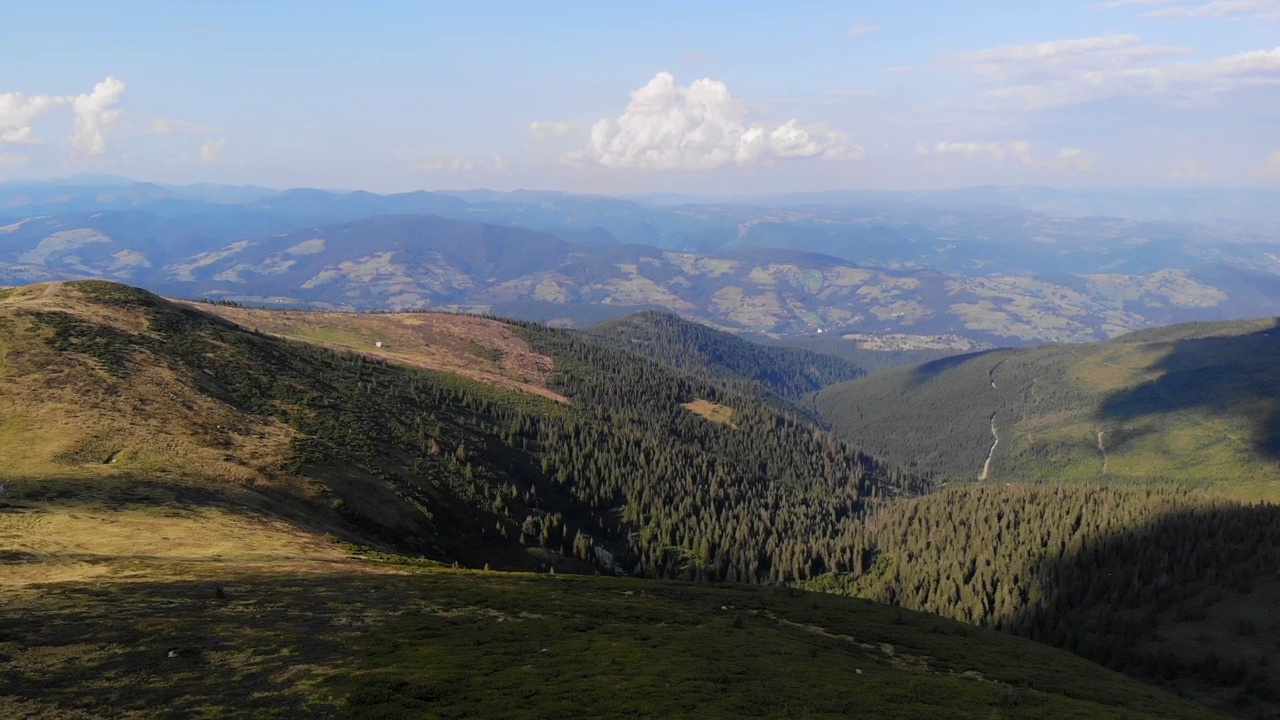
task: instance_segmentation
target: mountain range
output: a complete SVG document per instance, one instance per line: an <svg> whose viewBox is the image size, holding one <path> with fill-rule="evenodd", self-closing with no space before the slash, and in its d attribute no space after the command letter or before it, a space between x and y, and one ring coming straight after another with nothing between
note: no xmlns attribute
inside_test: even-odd
<svg viewBox="0 0 1280 720"><path fill-rule="evenodd" d="M490 313L577 326L647 307L663 308L730 330L793 338L831 332L855 345L868 336L897 335L904 350L1105 339L1141 327L1193 320L1253 317L1270 313L1280 300L1280 255L1268 234L1234 226L1105 217L1057 217L973 200L993 194L858 195L780 199L775 204L718 202L648 205L622 198L531 192L412 193L384 196L367 193L202 186L179 188L89 178L90 184L5 184L0 192L0 261L0 282L14 283L77 278L103 278L137 283L173 296L317 309L443 309ZM1253 194L1222 195L1224 203L1252 203ZM1044 196L1027 191L995 195L1009 199Z"/></svg>

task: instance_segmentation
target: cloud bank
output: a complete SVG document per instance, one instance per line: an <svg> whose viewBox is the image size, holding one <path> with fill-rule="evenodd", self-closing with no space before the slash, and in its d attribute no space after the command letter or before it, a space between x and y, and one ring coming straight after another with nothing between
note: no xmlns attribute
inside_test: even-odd
<svg viewBox="0 0 1280 720"><path fill-rule="evenodd" d="M710 79L697 80L687 87L678 86L673 75L662 71L643 87L632 92L630 101L623 114L614 120L601 119L592 126L587 147L564 157L566 163L649 170L709 170L730 165L745 165L789 159L855 160L865 158L865 150L847 134L818 125L804 126L795 118L776 124L750 121L747 103L734 98L725 83Z"/></svg>

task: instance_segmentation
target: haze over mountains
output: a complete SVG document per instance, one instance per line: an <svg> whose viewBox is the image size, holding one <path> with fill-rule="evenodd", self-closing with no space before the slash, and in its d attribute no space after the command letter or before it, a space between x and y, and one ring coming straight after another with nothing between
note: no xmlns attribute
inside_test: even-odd
<svg viewBox="0 0 1280 720"><path fill-rule="evenodd" d="M527 191L414 192L399 195L204 185L176 187L91 177L59 182L4 183L0 189L0 283L96 277L137 283L170 295L319 309L454 309L579 324L645 307L661 307L729 329L786 336L828 332L909 335L918 346L945 335L994 344L1102 339L1136 328L1197 319L1242 318L1268 314L1280 301L1280 258L1273 224L1280 194L1261 191L1190 191L1066 192L1032 188L990 188L928 193L832 193L718 200L666 196L630 199ZM1146 220L1094 215L1093 210L1120 210Z"/></svg>

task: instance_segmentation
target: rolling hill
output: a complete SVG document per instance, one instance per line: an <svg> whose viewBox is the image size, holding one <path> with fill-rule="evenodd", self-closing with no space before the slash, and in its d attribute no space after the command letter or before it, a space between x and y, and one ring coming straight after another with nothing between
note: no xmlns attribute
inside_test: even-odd
<svg viewBox="0 0 1280 720"><path fill-rule="evenodd" d="M371 316L368 326L349 315L280 313L278 323L304 325L327 346L276 338L187 304L177 304L125 286L89 281L5 290L6 389L0 419L6 429L2 464L9 468L8 497L56 497L72 478L92 478L101 503L143 503L133 493L225 495L248 509L305 519L304 527L366 544L474 566L523 567L590 564L647 575L784 581L813 575L844 553L863 513L890 497L922 490L925 484L837 441L798 415L564 331L443 315ZM722 408L733 421L719 424L697 414L700 408ZM205 306L245 320L243 308ZM760 538L773 537L764 553L755 544Z"/></svg>
<svg viewBox="0 0 1280 720"><path fill-rule="evenodd" d="M851 570L865 514L926 487L776 408L576 333L473 317L280 312L169 301L127 286L91 281L0 290L0 493L0 709L7 714L68 717L214 714L255 717L306 712L355 717L492 712L642 715L843 714L856 711L889 717L1074 717L1123 713L1131 717L1214 717L1213 712L1055 650L1003 634L857 600L771 588L448 570L446 564L779 583ZM727 421L699 413L700 403L733 411Z"/></svg>
<svg viewBox="0 0 1280 720"><path fill-rule="evenodd" d="M943 359L828 388L816 400L823 418L844 437L856 437L872 451L943 480L1053 480L1128 481L1170 480L1210 487L1230 497L1280 498L1280 472L1276 397L1280 396L1280 379L1273 361L1280 346L1275 319L1253 321L1188 324L1135 332L1107 342L994 351Z"/></svg>

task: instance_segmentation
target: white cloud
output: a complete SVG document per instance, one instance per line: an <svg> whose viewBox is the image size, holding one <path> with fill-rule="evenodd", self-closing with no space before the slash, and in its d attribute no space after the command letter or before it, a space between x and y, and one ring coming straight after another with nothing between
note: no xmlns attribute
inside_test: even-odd
<svg viewBox="0 0 1280 720"><path fill-rule="evenodd" d="M1155 18L1185 17L1190 18L1235 18L1240 17L1270 20L1280 20L1280 0L1215 0L1204 4L1188 6L1184 5L1156 10L1146 13L1142 17Z"/></svg>
<svg viewBox="0 0 1280 720"><path fill-rule="evenodd" d="M538 142L566 137L578 128L574 123L566 122L542 121L534 121L528 124L528 134L533 141Z"/></svg>
<svg viewBox="0 0 1280 720"><path fill-rule="evenodd" d="M710 79L697 80L687 87L679 87L671 73L661 72L643 87L633 91L627 109L615 120L603 119L593 124L586 149L564 156L565 163L651 170L708 170L733 164L744 165L780 159L806 159L849 160L865 158L865 152L848 134L821 126L802 126L795 117L777 125L750 121L748 104L733 97L725 83Z"/></svg>
<svg viewBox="0 0 1280 720"><path fill-rule="evenodd" d="M73 147L89 155L98 155L105 151L106 143L106 135L119 117L121 111L116 107L122 99L126 89L125 83L113 77L109 77L96 85L91 93L76 96L72 101L75 118L71 140Z"/></svg>
<svg viewBox="0 0 1280 720"><path fill-rule="evenodd" d="M508 172L510 168L510 161L503 156L497 155L490 158L461 157L445 154L435 154L414 166L416 169L437 172L445 172L464 173L487 170L502 173Z"/></svg>
<svg viewBox="0 0 1280 720"><path fill-rule="evenodd" d="M1177 166L1170 170L1166 177L1170 180L1208 180L1210 177L1210 173L1207 167L1196 161L1190 158L1183 158Z"/></svg>
<svg viewBox="0 0 1280 720"><path fill-rule="evenodd" d="M225 150L227 142L226 138L221 138L216 140L211 139L205 142L202 146L200 156L200 162L203 164L217 164L221 159Z"/></svg>
<svg viewBox="0 0 1280 720"><path fill-rule="evenodd" d="M994 142L979 143L969 142L965 143L944 141L938 143L934 146L933 151L940 154L955 154L970 158L984 154L998 161L1005 160L1005 149L1000 143Z"/></svg>
<svg viewBox="0 0 1280 720"><path fill-rule="evenodd" d="M994 81L1008 82L1060 73L1080 73L1129 67L1137 61L1172 55L1189 53L1191 49L1173 46L1143 45L1139 36L1110 34L1094 37L1002 46L958 54L954 59L971 70Z"/></svg>
<svg viewBox="0 0 1280 720"><path fill-rule="evenodd" d="M859 37L884 31L882 27L878 25L861 24L851 27L846 33L846 37Z"/></svg>
<svg viewBox="0 0 1280 720"><path fill-rule="evenodd" d="M33 127L34 121L53 110L70 108L74 115L73 131L70 140L72 147L89 155L98 155L105 151L106 136L122 112L116 107L123 98L126 88L125 83L114 77L109 77L95 85L91 92L73 96L38 95L30 97L14 92L0 94L0 142L13 143L39 143Z"/></svg>
<svg viewBox="0 0 1280 720"><path fill-rule="evenodd" d="M999 47L957 55L954 60L995 85L983 95L988 100L1002 105L1013 104L1032 109L1059 107L1116 97L1159 97L1175 103L1205 103L1227 90L1266 84L1280 84L1280 48L1247 52L1202 62L1166 62L1170 57L1190 52L1187 48L1145 44L1134 35L1105 35L1089 38Z"/></svg>
<svg viewBox="0 0 1280 720"><path fill-rule="evenodd" d="M32 124L38 118L55 108L66 104L66 99L47 95L28 97L20 93L10 92L0 94L0 142L13 143L31 143L38 142Z"/></svg>
<svg viewBox="0 0 1280 720"><path fill-rule="evenodd" d="M25 164L27 160L26 156L15 154L6 154L0 153L0 167L16 167Z"/></svg>
<svg viewBox="0 0 1280 720"><path fill-rule="evenodd" d="M1095 165L1095 159L1080 148L1063 148L1050 166L1054 170L1060 172L1087 172L1092 171Z"/></svg>
<svg viewBox="0 0 1280 720"><path fill-rule="evenodd" d="M931 147L923 142L917 142L916 151L917 156L926 156L931 154L946 155L955 155L965 158L983 157L998 163L1013 161L1025 167L1035 169L1047 169L1059 172L1088 172L1094 168L1094 158L1078 148L1062 148L1053 161L1046 162L1035 160L1031 142L1023 140L1001 142L992 141L980 142L963 142L941 141Z"/></svg>
<svg viewBox="0 0 1280 720"><path fill-rule="evenodd" d="M149 131L151 135L164 135L177 134L200 135L212 133L215 129L211 126L203 124L178 120L172 120L159 118L152 121Z"/></svg>

